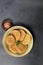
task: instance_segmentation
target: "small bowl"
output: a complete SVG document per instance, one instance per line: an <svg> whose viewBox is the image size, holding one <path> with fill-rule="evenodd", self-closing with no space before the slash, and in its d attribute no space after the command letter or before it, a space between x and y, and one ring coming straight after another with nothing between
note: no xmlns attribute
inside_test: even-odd
<svg viewBox="0 0 43 65"><path fill-rule="evenodd" d="M2 44L3 42L3 46L6 52L10 55L14 57L22 57L28 54L31 50L33 46L33 37L29 30L22 26L14 26L12 27L6 31L3 37ZM23 29L24 30L31 35L32 38L29 44L28 43L28 48L24 54L17 55L12 53L13 52L10 52L6 46L5 41L6 36L14 29Z"/></svg>

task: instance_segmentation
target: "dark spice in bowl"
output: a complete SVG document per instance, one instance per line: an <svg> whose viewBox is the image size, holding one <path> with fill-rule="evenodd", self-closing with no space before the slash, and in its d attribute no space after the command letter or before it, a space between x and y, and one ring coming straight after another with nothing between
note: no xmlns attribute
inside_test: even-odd
<svg viewBox="0 0 43 65"><path fill-rule="evenodd" d="M11 19L6 19L2 22L2 26L4 30L6 30L13 26L13 23Z"/></svg>

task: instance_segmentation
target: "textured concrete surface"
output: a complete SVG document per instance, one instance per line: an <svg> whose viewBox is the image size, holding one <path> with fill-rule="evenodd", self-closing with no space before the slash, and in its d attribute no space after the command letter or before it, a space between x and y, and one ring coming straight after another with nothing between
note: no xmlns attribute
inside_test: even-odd
<svg viewBox="0 0 43 65"><path fill-rule="evenodd" d="M0 65L43 65L43 1L41 0L0 0ZM14 58L8 55L3 48L2 43L2 38L5 31L2 29L1 25L3 20L7 18L9 18L13 20L15 26L16 25L22 25L28 28L28 30L29 28L32 33L33 33L34 39L34 45L32 50L29 54L24 57L20 58Z"/></svg>

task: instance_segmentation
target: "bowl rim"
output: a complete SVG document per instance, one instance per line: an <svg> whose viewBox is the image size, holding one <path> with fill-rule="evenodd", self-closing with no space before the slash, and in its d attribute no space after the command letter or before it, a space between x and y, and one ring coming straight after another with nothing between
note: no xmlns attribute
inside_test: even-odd
<svg viewBox="0 0 43 65"><path fill-rule="evenodd" d="M2 43L5 50L10 56L13 56L13 57L22 57L28 54L32 50L32 47L33 47L33 37L31 33L28 29L22 26L14 26L10 28L4 33L4 35L3 35ZM8 34L9 31L13 30L13 29L23 29L27 32L32 36L31 42L30 42L30 47L28 47L28 50L24 54L21 54L21 55L17 55L10 52L6 47L6 46L4 42L5 42L5 37L6 37L6 35ZM29 46L29 45L28 45Z"/></svg>

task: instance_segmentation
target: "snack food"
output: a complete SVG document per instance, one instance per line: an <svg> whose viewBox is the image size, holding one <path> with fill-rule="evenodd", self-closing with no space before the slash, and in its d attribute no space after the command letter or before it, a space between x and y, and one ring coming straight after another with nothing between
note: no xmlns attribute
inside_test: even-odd
<svg viewBox="0 0 43 65"><path fill-rule="evenodd" d="M23 41L24 37L25 37L26 33L25 31L21 29L20 32L21 34L20 41Z"/></svg>
<svg viewBox="0 0 43 65"><path fill-rule="evenodd" d="M21 29L14 29L16 30L12 30L8 36L7 36L5 41L8 46L10 51L14 53L18 53L21 54L25 52L28 47L28 45L31 39L31 36L23 30Z"/></svg>
<svg viewBox="0 0 43 65"><path fill-rule="evenodd" d="M9 46L13 45L15 42L15 40L13 36L12 35L8 35L5 40L5 43Z"/></svg>

